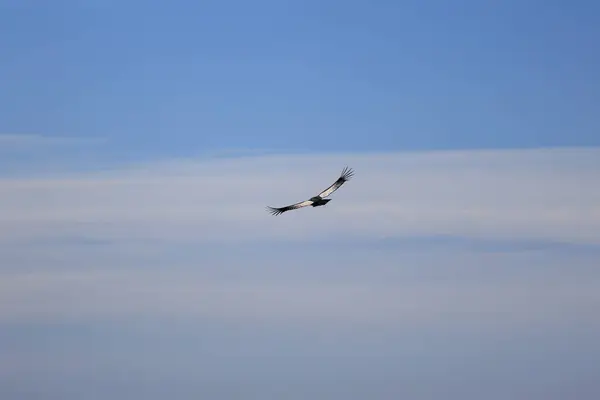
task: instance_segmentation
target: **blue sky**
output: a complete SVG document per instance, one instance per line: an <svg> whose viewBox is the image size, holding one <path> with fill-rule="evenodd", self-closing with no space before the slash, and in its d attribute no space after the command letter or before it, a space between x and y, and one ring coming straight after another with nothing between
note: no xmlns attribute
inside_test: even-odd
<svg viewBox="0 0 600 400"><path fill-rule="evenodd" d="M595 112L600 101L599 56L594 49L600 34L597 22L600 6L590 1L567 2L507 1L495 5L474 1L455 3L436 1L320 2L241 1L225 2L127 2L59 1L36 4L19 1L1 2L2 76L6 77L0 97L3 129L6 133L40 133L51 136L100 137L106 139L110 156L131 159L194 155L230 149L313 151L360 151L469 148L574 146L599 145L600 129Z"/></svg>
<svg viewBox="0 0 600 400"><path fill-rule="evenodd" d="M325 399L401 398L422 399L597 399L600 395L598 372L600 321L600 127L596 114L600 103L599 4L591 2L506 1L493 5L478 1L330 2L234 1L230 2L68 1L0 1L0 303L0 399L89 399L240 398ZM297 202L327 187L347 164L356 170L354 178L333 195L329 206L270 216L263 208Z"/></svg>

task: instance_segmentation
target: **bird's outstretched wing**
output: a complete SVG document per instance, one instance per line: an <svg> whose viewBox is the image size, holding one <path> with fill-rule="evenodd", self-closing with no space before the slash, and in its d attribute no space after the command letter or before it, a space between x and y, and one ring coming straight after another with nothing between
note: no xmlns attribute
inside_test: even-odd
<svg viewBox="0 0 600 400"><path fill-rule="evenodd" d="M339 178L330 186L322 192L317 195L324 198L330 195L334 192L353 176L354 172L351 168L345 167L342 172Z"/></svg>
<svg viewBox="0 0 600 400"><path fill-rule="evenodd" d="M270 213L274 215L278 215L284 212L308 206L314 203L310 200L306 200L301 202L287 206L279 208L271 207L267 207L267 209Z"/></svg>

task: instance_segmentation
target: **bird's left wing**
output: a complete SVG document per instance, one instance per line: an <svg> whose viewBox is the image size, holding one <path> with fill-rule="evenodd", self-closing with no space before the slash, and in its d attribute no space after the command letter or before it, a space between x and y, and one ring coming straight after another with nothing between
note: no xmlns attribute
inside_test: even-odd
<svg viewBox="0 0 600 400"><path fill-rule="evenodd" d="M267 209L270 213L274 215L278 215L284 212L308 206L314 203L310 200L306 200L301 202L287 206L278 208L268 206Z"/></svg>
<svg viewBox="0 0 600 400"><path fill-rule="evenodd" d="M340 187L353 176L354 172L351 168L345 167L342 172L339 178L330 186L322 192L317 195L324 198L330 195Z"/></svg>

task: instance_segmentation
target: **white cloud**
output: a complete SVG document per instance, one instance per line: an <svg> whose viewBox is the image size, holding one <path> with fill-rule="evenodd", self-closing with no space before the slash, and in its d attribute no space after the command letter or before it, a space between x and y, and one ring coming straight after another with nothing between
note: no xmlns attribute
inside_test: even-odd
<svg viewBox="0 0 600 400"><path fill-rule="evenodd" d="M156 239L174 241L246 241L262 239L287 239L330 238L338 236L377 237L396 235L430 235L441 234L493 238L531 238L584 243L600 244L600 149L539 149L533 150L479 151L369 154L275 155L231 159L170 161L99 173L86 173L66 178L0 179L0 241L23 240L61 235L82 235L104 239ZM325 188L335 179L345 164L356 170L355 178L332 196L333 201L325 208L299 210L274 217L265 212L265 205L280 206L301 200Z"/></svg>
<svg viewBox="0 0 600 400"><path fill-rule="evenodd" d="M0 180L0 327L0 341L7 343L0 361L0 383L8 397L22 397L31 387L53 394L68 386L72 396L85 397L91 387L120 387L122 379L155 395L148 382L176 382L168 388L191 384L193 394L209 393L206 397L225 397L204 390L216 381L239 390L241 382L249 382L244 394L279 381L282 394L294 381L299 388L321 388L324 381L366 382L365 394L400 376L399 394L419 376L426 389L434 379L441 394L462 386L466 375L489 392L490 381L500 388L522 387L521 376L534 388L571 379L574 389L594 380L580 371L591 371L598 349L594 340L600 330L600 273L597 247L554 245L546 240L599 244L599 149L563 149L559 150L438 152L432 153L257 156L234 159L178 160L96 173L71 172L59 178L13 178ZM265 205L281 205L304 198L326 187L346 164L357 170L355 178L336 193L328 208L302 210L273 217L263 210ZM464 236L471 247L423 239L376 242L370 239L392 236L434 235L441 233ZM505 247L476 251L480 243L494 243L495 238ZM70 386L74 376L82 383L81 395ZM459 371L447 381L449 366ZM558 366L549 376L543 365Z"/></svg>
<svg viewBox="0 0 600 400"><path fill-rule="evenodd" d="M99 143L103 140L99 138L64 137L60 136L50 136L35 134L16 134L0 133L0 151L13 150L30 150L34 148L53 146L77 145Z"/></svg>
<svg viewBox="0 0 600 400"><path fill-rule="evenodd" d="M334 244L338 239L447 234L480 239L545 240L600 244L600 149L542 149L522 151L471 151L414 153L311 155L279 155L211 160L182 160L59 178L0 179L0 244L6 249L0 260L5 266L0 289L0 317L4 319L134 315L180 315L204 317L347 321L362 323L438 321L449 316L493 324L503 314L506 322L562 317L599 304L598 276L589 276L589 260L547 257L537 261L526 255L513 259L497 254L471 256L468 251L447 253L436 248L430 260L401 257L388 250L359 249L350 254L306 248L307 241L315 239ZM274 218L263 209L267 205L284 205L307 197L330 185L345 164L355 168L355 178L336 193L328 208L298 210ZM439 284L428 281L424 276L437 268L461 278ZM419 279L398 278L396 269L425 271ZM518 269L538 274L534 282L519 274ZM510 279L497 275L489 282L490 272L502 270ZM242 242L257 244L256 250L238 247ZM296 246L278 247L285 240L294 240ZM434 249L421 246L417 252L426 253Z"/></svg>

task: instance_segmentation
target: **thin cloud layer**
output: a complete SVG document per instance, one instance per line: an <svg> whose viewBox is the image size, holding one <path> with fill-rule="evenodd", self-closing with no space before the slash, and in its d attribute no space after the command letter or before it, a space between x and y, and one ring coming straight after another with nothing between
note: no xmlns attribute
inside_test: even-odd
<svg viewBox="0 0 600 400"><path fill-rule="evenodd" d="M355 267L342 256L348 271L340 270L337 281L331 278L321 279L321 275L330 276L332 267L322 266L320 270L308 263L304 266L287 265L283 256L279 258L279 272L261 266L268 261L262 254L251 257L242 257L224 267L231 275L218 277L214 271L221 265L217 257L210 262L197 262L194 268L165 263L159 268L147 268L143 262L121 264L120 270L107 265L103 269L86 267L80 258L72 257L69 270L58 271L41 267L32 272L4 273L0 288L0 322L30 322L118 320L135 317L160 319L177 318L257 324L263 323L310 326L317 329L352 325L356 329L376 326L387 329L398 329L404 326L424 328L434 326L504 329L535 325L564 327L574 321L581 327L600 329L600 320L595 311L600 304L600 275L589 271L580 259L573 258L574 264L569 273L563 268L561 274L543 271L557 266L548 255L543 265L527 266L527 256L512 261L523 271L513 271L497 281L489 278L494 256L480 257L480 264L464 261L464 254L457 252L420 266L424 271L411 278L406 271L420 264L395 257L399 262L376 262ZM463 279L449 278L440 272L444 266L450 273L458 275L466 265L471 269L471 277ZM532 279L531 271L544 266ZM304 277L298 277L300 267L305 269ZM394 260L393 253L387 252L388 258ZM189 257L190 265L197 258ZM381 277L374 280L370 275Z"/></svg>
<svg viewBox="0 0 600 400"><path fill-rule="evenodd" d="M514 393L539 393L539 399L560 393L599 393L594 366L600 352L596 339L600 331L599 192L600 150L562 149L558 150L444 152L425 153L249 156L240 158L174 160L92 173L73 170L53 178L36 175L0 179L0 395L3 399L48 395L63 398L131 398L132 394L146 398L182 397L239 398L239 393L284 398L292 391L301 399L331 394L330 398L421 397L481 398L483 392L515 398ZM300 210L273 217L263 207L299 201L327 187L346 164L356 169L355 178L339 190L326 208Z"/></svg>
<svg viewBox="0 0 600 400"><path fill-rule="evenodd" d="M39 240L46 237L83 235L98 240L143 239L210 241L301 240L340 237L378 237L424 235L452 235L472 237L537 239L596 244L600 241L600 149L541 149L537 150L471 151L416 153L253 156L228 159L177 160L102 172L71 174L63 178L7 178L0 180L0 241ZM265 205L281 206L305 199L328 186L346 164L356 169L356 177L334 194L327 208L304 209L274 217L265 212Z"/></svg>
<svg viewBox="0 0 600 400"><path fill-rule="evenodd" d="M0 318L17 319L181 315L198 318L342 321L367 324L436 321L444 316L478 315L477 321L504 321L489 310L504 311L507 324L529 318L556 320L563 305L569 312L600 302L597 274L590 275L590 265L597 263L597 252L585 257L576 250L600 244L600 157L600 149L517 150L414 153L253 156L227 159L177 160L102 172L72 174L63 178L17 178L0 180L0 244L3 248ZM344 164L355 168L356 176L336 193L328 207L300 210L273 217L264 210L265 205L277 206L299 201L323 189L336 179ZM471 249L452 246L443 250L432 237L443 235L502 245L505 249L478 254ZM577 259L547 254L548 249L568 250L570 246L557 247L556 242L571 242ZM444 283L429 282L426 274L445 270ZM527 271L535 278L536 286L521 283ZM425 237L423 244L405 242L411 237ZM320 242L341 248L309 247ZM525 254L507 259L511 249ZM530 258L535 253L545 254L545 259Z"/></svg>
<svg viewBox="0 0 600 400"><path fill-rule="evenodd" d="M13 150L32 150L38 148L45 148L57 146L62 146L77 145L101 143L103 140L99 138L85 138L75 137L49 136L37 134L18 134L0 133L0 151Z"/></svg>

